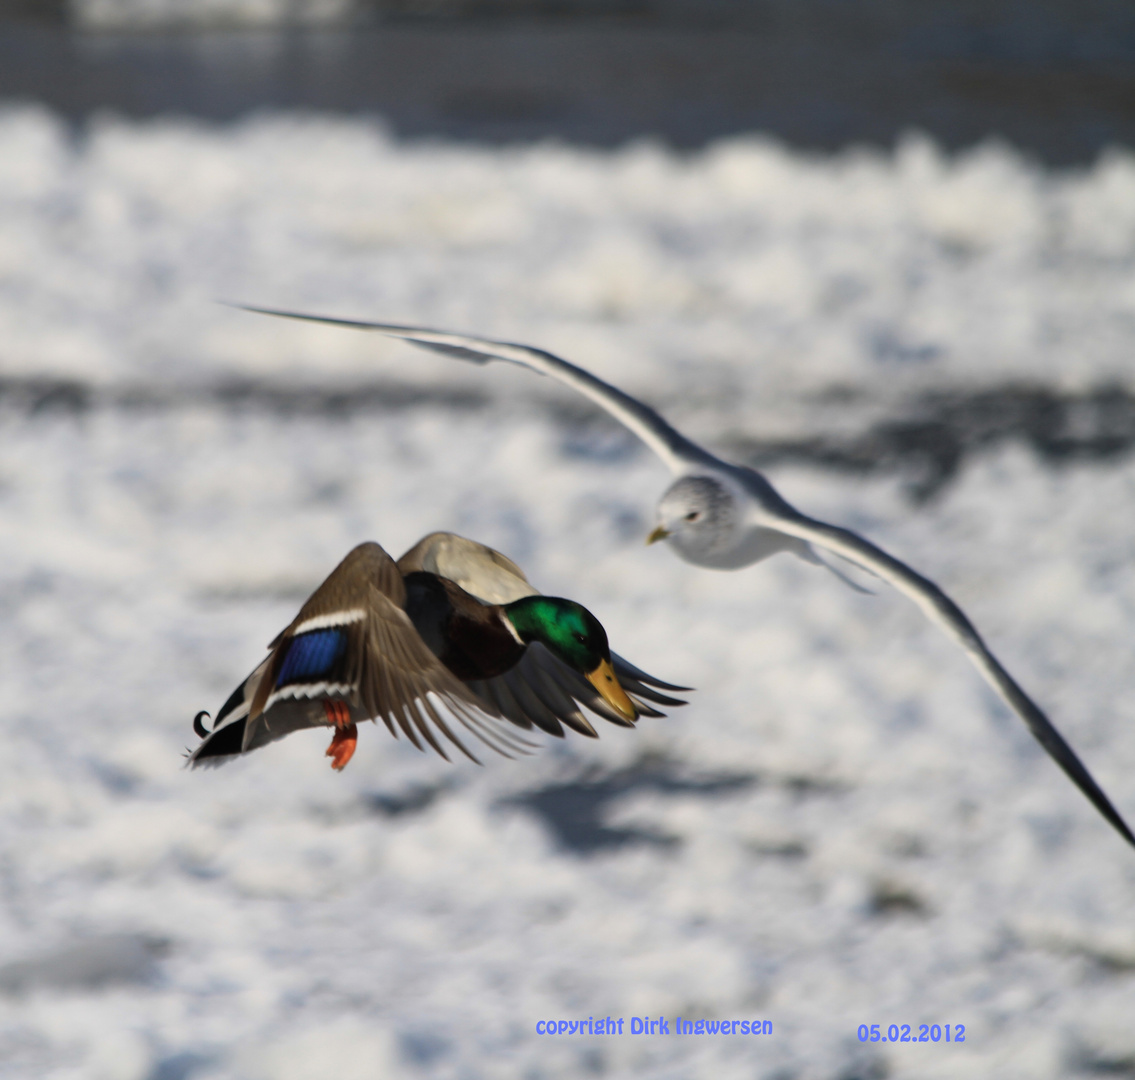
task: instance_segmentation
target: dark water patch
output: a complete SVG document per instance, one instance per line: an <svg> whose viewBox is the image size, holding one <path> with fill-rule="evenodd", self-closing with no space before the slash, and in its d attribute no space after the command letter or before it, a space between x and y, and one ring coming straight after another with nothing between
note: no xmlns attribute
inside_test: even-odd
<svg viewBox="0 0 1135 1080"><path fill-rule="evenodd" d="M890 1069L887 1063L881 1058L872 1057L868 1060L850 1065L836 1075L836 1080L886 1080L890 1075Z"/></svg>
<svg viewBox="0 0 1135 1080"><path fill-rule="evenodd" d="M375 816L388 820L410 818L426 811L446 795L458 789L460 781L453 779L445 779L436 783L413 783L400 790L367 792L345 802L340 801L308 804L307 812L311 818L323 825L332 827L345 824L351 825ZM380 724L378 730L385 730Z"/></svg>
<svg viewBox="0 0 1135 1080"><path fill-rule="evenodd" d="M1081 393L1067 393L1037 385L1014 384L976 391L934 391L902 407L907 416L878 422L865 432L843 436L824 435L793 440L767 441L734 435L726 442L733 458L759 468L782 463L800 463L859 474L886 472L904 475L911 499L922 503L941 493L969 458L1011 440L1023 442L1048 464L1113 460L1129 453L1135 444L1135 395L1120 386L1104 386Z"/></svg>
<svg viewBox="0 0 1135 1080"><path fill-rule="evenodd" d="M35 416L63 413L73 415L87 412L95 405L96 394L93 387L77 380L41 378L0 377L0 406L18 413Z"/></svg>
<svg viewBox="0 0 1135 1080"><path fill-rule="evenodd" d="M150 983L157 976L157 962L169 952L169 941L133 934L111 934L77 941L37 955L0 966L0 992L17 995L45 989L60 991L95 991L114 985Z"/></svg>
<svg viewBox="0 0 1135 1080"><path fill-rule="evenodd" d="M137 775L104 761L92 761L91 770L108 791L114 796L129 797L136 793L142 782Z"/></svg>
<svg viewBox="0 0 1135 1080"><path fill-rule="evenodd" d="M557 404L551 406L552 415L562 422L565 431L560 446L560 452L564 457L604 464L618 464L630 460L640 449L641 443L631 432L619 425L610 423L606 413L597 418L593 409L583 409L577 412L564 410Z"/></svg>
<svg viewBox="0 0 1135 1080"><path fill-rule="evenodd" d="M1086 1043L1082 1036L1078 1036L1068 1057L1068 1075L1084 1075L1106 1077L1135 1077L1135 1053Z"/></svg>
<svg viewBox="0 0 1135 1080"><path fill-rule="evenodd" d="M446 1056L451 1050L451 1044L448 1039L433 1031L412 1031L399 1034L399 1044L404 1055L409 1061L422 1068L429 1068Z"/></svg>
<svg viewBox="0 0 1135 1080"><path fill-rule="evenodd" d="M285 417L345 418L361 414L378 414L431 405L457 410L470 410L485 407L489 398L475 391L388 381L379 381L336 387L276 383L252 380L226 380L212 385L159 387L142 384L100 387L69 379L0 377L0 409L34 417L63 414L80 415L99 410L140 413L176 411L207 406L234 413L263 413Z"/></svg>
<svg viewBox="0 0 1135 1080"><path fill-rule="evenodd" d="M391 819L420 813L432 806L439 798L455 788L455 782L445 781L435 784L420 784L414 785L399 793L373 793L363 797L369 812Z"/></svg>
<svg viewBox="0 0 1135 1080"><path fill-rule="evenodd" d="M173 1054L160 1060L145 1080L190 1080L194 1075L205 1072L207 1068L216 1064L214 1057L194 1051L186 1051Z"/></svg>
<svg viewBox="0 0 1135 1080"><path fill-rule="evenodd" d="M745 847L754 854L763 857L779 858L794 861L806 858L809 854L808 844L798 840L766 841L749 841Z"/></svg>
<svg viewBox="0 0 1135 1080"><path fill-rule="evenodd" d="M1123 940L1097 936L1070 933L1030 936L1026 943L1060 955L1075 956L1090 962L1096 970L1110 976L1130 977L1135 970L1135 951Z"/></svg>
<svg viewBox="0 0 1135 1080"><path fill-rule="evenodd" d="M923 918L928 917L930 913L929 905L915 890L903 884L890 880L880 880L873 884L868 904L869 912L877 917L912 916Z"/></svg>
<svg viewBox="0 0 1135 1080"><path fill-rule="evenodd" d="M206 392L212 399L227 409L265 411L285 416L304 415L338 417L361 413L387 412L427 405L435 405L453 409L472 409L483 407L489 399L474 391L433 388L393 381L363 384L339 389L314 388L309 386L283 387L250 381L226 383Z"/></svg>
<svg viewBox="0 0 1135 1080"><path fill-rule="evenodd" d="M848 786L845 782L829 777L817 776L805 774L790 774L774 778L775 782L800 800L818 796L838 796L848 791Z"/></svg>
<svg viewBox="0 0 1135 1080"><path fill-rule="evenodd" d="M763 130L802 148L832 150L865 143L890 147L904 131L919 127L953 150L999 135L1050 164L1089 163L1108 144L1135 145L1135 7L1127 0L963 0L914 3L877 0L363 0L345 6L341 26L297 27L304 5L279 4L275 26L233 29L234 10L216 6L212 26L195 25L202 8L166 3L165 25L143 33L121 4L117 29L105 21L103 33L76 33L60 0L0 0L0 99L41 101L79 122L105 109L145 117L173 113L227 121L261 109L297 109L377 116L403 137L443 137L496 143L553 139L610 147L650 135L680 148L697 148L724 136Z"/></svg>
<svg viewBox="0 0 1135 1080"><path fill-rule="evenodd" d="M1135 393L1120 385L1105 385L1080 392L1068 392L1037 384L1012 383L975 390L957 389L931 391L893 406L894 415L854 431L771 440L738 430L710 443L728 459L762 469L784 463L858 474L897 474L904 479L910 498L921 504L940 494L971 458L1015 440L1031 448L1044 463L1109 462L1126 456L1135 446ZM0 414L35 419L113 411L138 415L205 409L228 414L332 421L432 407L467 413L491 408L493 397L474 390L378 380L336 387L231 379L208 385L167 387L134 385L101 387L71 379L0 377ZM565 432L560 450L567 457L616 465L641 449L630 433L585 403L534 397L501 408L530 415L536 409ZM850 416L865 403L862 393L832 389L823 398L843 397ZM341 493L330 488L312 492L313 501L337 499Z"/></svg>
<svg viewBox="0 0 1135 1080"><path fill-rule="evenodd" d="M551 785L502 801L501 806L517 806L535 815L549 829L560 848L573 854L586 855L636 844L670 848L680 844L679 838L648 829L610 827L603 823L603 816L611 805L635 791L650 791L666 795L693 795L713 797L745 790L757 783L759 778L750 774L720 773L694 777L668 759L649 757L621 770L603 775L598 769L588 771L575 781Z"/></svg>

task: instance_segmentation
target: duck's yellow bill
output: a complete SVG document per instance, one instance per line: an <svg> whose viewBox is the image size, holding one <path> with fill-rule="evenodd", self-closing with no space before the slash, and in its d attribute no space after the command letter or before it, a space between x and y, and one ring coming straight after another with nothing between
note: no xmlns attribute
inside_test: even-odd
<svg viewBox="0 0 1135 1080"><path fill-rule="evenodd" d="M651 532L646 541L647 546L659 541L667 538L673 533L660 525Z"/></svg>
<svg viewBox="0 0 1135 1080"><path fill-rule="evenodd" d="M627 720L634 721L638 714L633 704L619 683L609 660L604 660L592 671L585 676L608 704Z"/></svg>

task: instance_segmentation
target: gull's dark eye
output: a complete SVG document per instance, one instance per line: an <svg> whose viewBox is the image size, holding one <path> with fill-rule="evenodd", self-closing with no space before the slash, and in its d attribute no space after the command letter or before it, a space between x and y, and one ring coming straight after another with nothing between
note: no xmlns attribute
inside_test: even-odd
<svg viewBox="0 0 1135 1080"><path fill-rule="evenodd" d="M685 517L685 521L692 522L697 520L700 516L700 512L696 511L690 511Z"/></svg>

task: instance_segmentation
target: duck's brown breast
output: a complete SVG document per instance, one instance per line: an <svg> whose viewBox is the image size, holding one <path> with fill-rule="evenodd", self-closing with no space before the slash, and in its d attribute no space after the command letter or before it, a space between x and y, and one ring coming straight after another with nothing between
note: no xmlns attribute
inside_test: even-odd
<svg viewBox="0 0 1135 1080"><path fill-rule="evenodd" d="M451 672L464 681L488 679L510 670L523 656L525 649L505 624L500 606L482 604L454 583L422 570L405 576L407 599L405 610L425 643Z"/></svg>

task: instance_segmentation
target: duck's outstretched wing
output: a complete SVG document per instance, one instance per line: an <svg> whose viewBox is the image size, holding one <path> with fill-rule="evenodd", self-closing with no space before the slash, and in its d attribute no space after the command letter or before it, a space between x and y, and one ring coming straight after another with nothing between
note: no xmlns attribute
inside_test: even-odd
<svg viewBox="0 0 1135 1080"><path fill-rule="evenodd" d="M693 468L721 463L715 457L677 431L650 407L585 370L544 350L528 346L426 328L327 317L232 303L237 308L257 313L378 332L442 354L481 364L494 360L509 362L557 379L591 399L616 418L653 450L676 475L689 472Z"/></svg>
<svg viewBox="0 0 1135 1080"><path fill-rule="evenodd" d="M403 577L414 572L428 572L453 582L485 604L506 604L538 592L529 582L520 567L506 556L488 546L453 533L438 531L425 536L400 558L396 565Z"/></svg>
<svg viewBox="0 0 1135 1080"><path fill-rule="evenodd" d="M633 727L635 722L625 718L608 705L589 682L539 643L529 645L519 663L509 671L495 678L468 683L470 689L518 726L527 730L536 727L556 737L563 737L565 726L589 737L597 737L598 733L582 711L580 705L618 726ZM618 681L630 698L638 716L656 717L666 715L652 706L679 707L687 702L660 693L658 687L683 692L687 689L655 680L612 652L612 664Z"/></svg>
<svg viewBox="0 0 1135 1080"><path fill-rule="evenodd" d="M219 725L188 760L190 765L254 749L296 730L330 724L324 701L342 702L352 722L381 718L394 736L402 731L419 750L424 742L448 760L443 742L436 737L435 729L473 761L477 760L446 721L447 713L489 747L509 757L525 747L492 705L482 701L444 667L422 640L402 608L405 592L401 574L388 554L376 543L357 546L307 601L295 619L270 645L271 654L229 699L218 718Z"/></svg>
<svg viewBox="0 0 1135 1080"><path fill-rule="evenodd" d="M514 723L525 729L536 727L562 738L565 726L592 738L598 735L579 705L619 726L634 726L606 703L590 682L537 643L529 645L519 663L504 675L467 684L471 690ZM538 593L517 564L495 549L452 533L438 531L423 538L397 561L402 574L424 570L448 579L485 604L503 604ZM613 653L612 664L618 681L631 698L638 715L662 716L652 705L681 706L687 702L662 694L660 690L684 691L688 689L659 681Z"/></svg>
<svg viewBox="0 0 1135 1080"><path fill-rule="evenodd" d="M989 649L965 614L936 584L852 531L818 521L797 513L778 509L768 520L767 527L799 538L842 557L881 578L918 605L925 615L958 643L975 666L1012 710L1021 718L1044 749L1103 816L1130 845L1135 846L1135 836L1103 791L1055 726L1009 674Z"/></svg>

